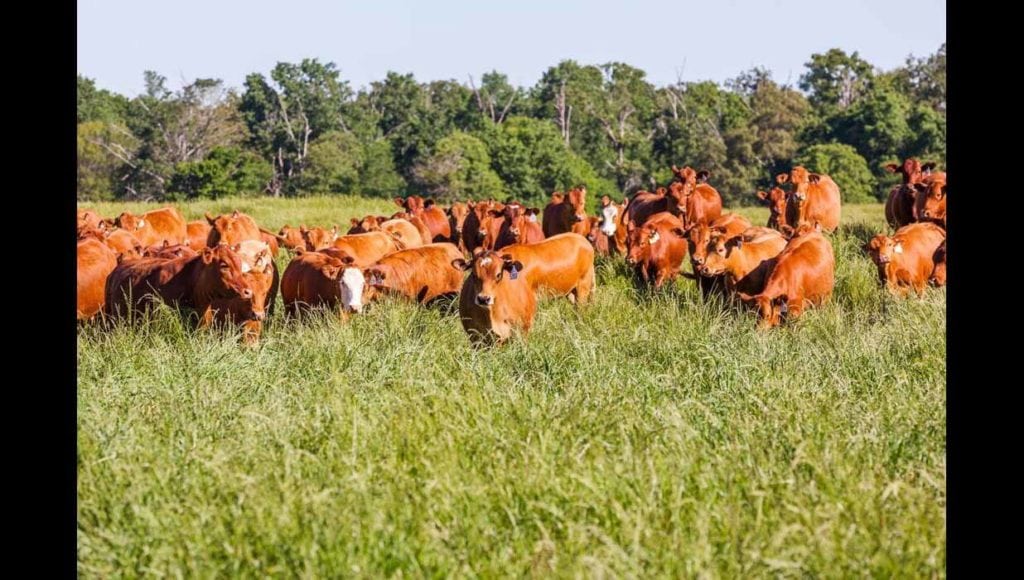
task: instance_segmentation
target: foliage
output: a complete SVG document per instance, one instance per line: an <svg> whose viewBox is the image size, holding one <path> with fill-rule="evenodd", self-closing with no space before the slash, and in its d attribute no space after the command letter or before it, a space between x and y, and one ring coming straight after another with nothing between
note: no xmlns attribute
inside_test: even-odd
<svg viewBox="0 0 1024 580"><path fill-rule="evenodd" d="M243 195L253 196L261 194L273 176L273 168L269 163L250 151L243 150L237 147L217 147L204 160L179 163L176 167L168 188L168 192L171 198L204 198L215 199L228 196Z"/></svg>
<svg viewBox="0 0 1024 580"><path fill-rule="evenodd" d="M502 181L491 167L491 159L486 146L481 140L467 133L456 131L438 142L434 152L413 169L414 183L428 195L440 202L447 203L458 200L491 198L504 199L507 191Z"/></svg>
<svg viewBox="0 0 1024 580"><path fill-rule="evenodd" d="M876 180L864 159L851 146L838 143L812 145L802 150L793 162L794 165L802 165L810 171L828 175L839 187L843 204L854 203L863 203L874 201Z"/></svg>

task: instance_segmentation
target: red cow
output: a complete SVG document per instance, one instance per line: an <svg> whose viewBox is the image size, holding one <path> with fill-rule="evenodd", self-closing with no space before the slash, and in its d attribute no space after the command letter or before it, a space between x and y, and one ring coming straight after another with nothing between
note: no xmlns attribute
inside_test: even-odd
<svg viewBox="0 0 1024 580"><path fill-rule="evenodd" d="M231 213L213 217L208 212L204 215L211 228L207 240L207 247L215 247L221 244L234 245L246 240L254 240L259 241L263 240L261 231L253 218L236 210Z"/></svg>
<svg viewBox="0 0 1024 580"><path fill-rule="evenodd" d="M919 295L923 295L924 290L935 269L935 255L939 247L945 240L945 230L933 223L916 223L902 227L891 237L881 234L874 237L865 247L878 270L879 281L893 293L904 296L912 289Z"/></svg>
<svg viewBox="0 0 1024 580"><path fill-rule="evenodd" d="M759 315L759 326L769 328L779 325L785 319L798 318L807 305L821 304L830 297L834 286L835 261L831 243L814 227L801 227L778 256L762 291L754 295L737 293L745 303L756 305Z"/></svg>
<svg viewBox="0 0 1024 580"><path fill-rule="evenodd" d="M167 207L147 212L138 217L128 212L124 212L114 221L117 226L129 232L145 246L157 244L167 241L173 244L187 243L187 232L185 220L174 207Z"/></svg>
<svg viewBox="0 0 1024 580"><path fill-rule="evenodd" d="M917 221L934 223L945 228L946 218L946 183L944 179L934 178L914 185L917 194L915 199L914 216Z"/></svg>
<svg viewBox="0 0 1024 580"><path fill-rule="evenodd" d="M203 248L207 246L207 241L209 237L209 233L212 228L208 222L204 220L199 220L186 223L186 233L189 247L199 253Z"/></svg>
<svg viewBox="0 0 1024 580"><path fill-rule="evenodd" d="M591 216L587 219L590 221L590 232L587 236L587 239L595 249L596 255L601 256L609 256L611 252L610 247L610 238L601 228L602 218L595 216Z"/></svg>
<svg viewBox="0 0 1024 580"><path fill-rule="evenodd" d="M451 243L459 246L462 251L466 251L462 241L462 232L464 223L470 211L469 206L465 203L459 202L454 202L446 212L448 216L451 233Z"/></svg>
<svg viewBox="0 0 1024 580"><path fill-rule="evenodd" d="M586 218L585 202L587 191L583 185L570 190L567 194L563 195L558 192L553 193L550 201L543 210L543 234L547 238L563 233L572 232L585 237L588 232L589 223Z"/></svg>
<svg viewBox="0 0 1024 580"><path fill-rule="evenodd" d="M335 224L330 230L318 227L311 228L307 228L300 226L300 232L305 242L305 249L308 251L318 251L331 247L338 238L338 228Z"/></svg>
<svg viewBox="0 0 1024 580"><path fill-rule="evenodd" d="M330 247L322 251L337 257L351 256L354 260L353 267L366 267L378 261L386 255L396 251L407 249L403 242L396 234L382 231L375 231L366 233L342 236L336 239Z"/></svg>
<svg viewBox="0 0 1024 580"><path fill-rule="evenodd" d="M281 291L286 314L292 316L311 308L324 306L332 308L342 303L342 280L363 280L363 272L357 267L352 265L353 258L346 254L331 255L320 252L308 252L297 248L297 254L288 265L281 277Z"/></svg>
<svg viewBox="0 0 1024 580"><path fill-rule="evenodd" d="M290 250L306 249L306 242L301 232L307 227L303 224L296 228L286 224L279 231L275 238L285 247Z"/></svg>
<svg viewBox="0 0 1024 580"><path fill-rule="evenodd" d="M792 184L793 190L788 200L788 204L795 205L798 218L796 224L788 224L797 228L800 224L818 222L823 230L830 232L834 231L839 225L841 214L841 196L839 188L829 176L823 174L811 173L801 166L796 166L787 174L779 174L776 178L780 185L788 182Z"/></svg>
<svg viewBox="0 0 1024 580"><path fill-rule="evenodd" d="M105 300L105 287L106 281L111 272L117 267L117 257L113 250L99 240L90 237L77 242L77 319L81 321L90 319L102 311Z"/></svg>
<svg viewBox="0 0 1024 580"><path fill-rule="evenodd" d="M200 317L200 327L208 326L214 322L216 314L214 307L215 301L238 299L250 302L254 292L242 272L242 263L238 253L240 246L221 245L214 248L204 248L202 252L194 256L173 259L153 258L141 258L120 263L108 277L105 295L105 311L114 316L122 316L131 311L139 312L144 311L153 298L157 297L173 305L182 305L196 310Z"/></svg>
<svg viewBox="0 0 1024 580"><path fill-rule="evenodd" d="M884 167L890 172L901 174L902 182L891 190L885 206L885 214L887 222L895 229L915 221L913 213L916 194L914 185L924 179L923 167L919 160L912 158L906 158L902 165L888 164Z"/></svg>
<svg viewBox="0 0 1024 580"><path fill-rule="evenodd" d="M787 247L787 240L778 231L768 228L750 228L740 235L714 234L709 242L706 259L699 268L701 276L724 276L726 288L730 291L740 292L751 295L758 294L763 290L767 278L775 263L775 258Z"/></svg>
<svg viewBox="0 0 1024 580"><path fill-rule="evenodd" d="M633 266L636 274L644 283L651 284L658 290L666 282L670 282L679 276L681 266L687 250L686 238L682 220L668 212L662 212L652 216L641 226L629 232L628 253L626 259L627 264Z"/></svg>
<svg viewBox="0 0 1024 580"><path fill-rule="evenodd" d="M214 299L210 305L216 313L216 319L220 322L241 321L243 341L250 344L256 343L260 339L264 319L272 313L279 283L279 278L269 245L262 241L247 240L239 244L240 248L238 254L241 261L241 271L244 279L249 283L253 293L251 299L245 300L240 298Z"/></svg>
<svg viewBox="0 0 1024 580"><path fill-rule="evenodd" d="M451 240L451 230L447 216L443 210L435 204L433 199L426 199L413 195L403 199L399 197L394 199L395 203L413 216L421 219L431 234L430 242L445 242Z"/></svg>
<svg viewBox="0 0 1024 580"><path fill-rule="evenodd" d="M391 253L363 271L364 278L342 279L343 306L349 311L361 312L363 305L387 295L395 295L424 304L444 296L456 296L463 283L463 271L453 265L453 261L462 258L462 253L453 243L437 243Z"/></svg>
<svg viewBox="0 0 1024 580"><path fill-rule="evenodd" d="M707 223L719 217L722 211L722 200L718 191L707 183L711 173L705 170L697 172L688 166L681 169L673 166L672 170L678 180L669 185L669 196L676 201L678 209L687 230L699 223Z"/></svg>
<svg viewBox="0 0 1024 580"><path fill-rule="evenodd" d="M632 198L628 199L624 205L626 214L624 221L627 233L640 226L651 216L657 213L666 212L679 216L685 209L685 200L670 197L666 189L660 186L654 193L642 190L635 193Z"/></svg>
<svg viewBox="0 0 1024 580"><path fill-rule="evenodd" d="M757 196L760 200L764 201L770 211L770 215L767 223L767 227L779 230L784 226L797 224L799 217L797 214L797 206L794 204L787 204L788 194L782 189L777 187L773 187L770 192L758 191Z"/></svg>
<svg viewBox="0 0 1024 580"><path fill-rule="evenodd" d="M466 252L471 253L482 244L486 234L484 222L486 222L492 211L504 211L504 204L491 200L483 200L485 201L475 202L471 201L467 202L467 206L470 211L463 224L462 238L462 242Z"/></svg>

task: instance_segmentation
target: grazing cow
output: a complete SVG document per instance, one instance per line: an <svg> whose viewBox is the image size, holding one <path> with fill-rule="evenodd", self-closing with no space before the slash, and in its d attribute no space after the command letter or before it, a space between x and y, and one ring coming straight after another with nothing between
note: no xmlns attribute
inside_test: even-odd
<svg viewBox="0 0 1024 580"><path fill-rule="evenodd" d="M298 248L297 254L288 265L281 277L281 291L286 315L293 316L302 311L324 306L332 308L342 303L342 285L346 279L351 287L365 278L362 272L358 267L352 265L353 258L346 254L331 255L323 252L307 252Z"/></svg>
<svg viewBox="0 0 1024 580"><path fill-rule="evenodd" d="M253 218L236 210L231 213L213 217L208 212L204 215L211 228L207 240L207 247L215 247L221 244L234 245L246 240L262 241L264 236Z"/></svg>
<svg viewBox="0 0 1024 580"><path fill-rule="evenodd" d="M944 239L933 256L933 260L935 264L933 272L929 280L934 286L944 286L946 283L946 242Z"/></svg>
<svg viewBox="0 0 1024 580"><path fill-rule="evenodd" d="M944 228L931 223L915 223L902 227L891 237L881 233L871 239L865 247L872 260L876 264L880 283L896 295L905 296L911 288L921 296L935 269L935 255L946 236Z"/></svg>
<svg viewBox="0 0 1024 580"><path fill-rule="evenodd" d="M350 312L361 312L363 305L386 295L396 295L424 304L428 303L439 297L457 295L463 283L463 271L453 265L453 261L462 258L462 252L452 243L437 243L391 253L363 271L364 278L354 277L342 281L343 306ZM346 262L351 265L350 256Z"/></svg>
<svg viewBox="0 0 1024 580"><path fill-rule="evenodd" d="M459 246L462 251L465 251L462 240L462 232L464 223L470 211L469 206L465 203L459 202L455 202L445 211L449 219L449 223L451 231L451 243Z"/></svg>
<svg viewBox="0 0 1024 580"><path fill-rule="evenodd" d="M586 189L583 185L570 190L565 196L558 192L553 193L550 201L543 210L543 234L547 238L563 233L572 232L585 237L588 232L589 224L585 209Z"/></svg>
<svg viewBox="0 0 1024 580"><path fill-rule="evenodd" d="M641 226L629 232L628 253L626 259L627 264L634 267L635 274L646 284L653 284L654 289L660 289L663 284L672 281L679 276L681 266L687 250L686 236L682 220L668 212L662 212L652 216Z"/></svg>
<svg viewBox="0 0 1024 580"><path fill-rule="evenodd" d="M945 228L946 216L946 183L944 179L934 178L922 183L915 184L916 196L914 208L914 216L917 221L934 223Z"/></svg>
<svg viewBox="0 0 1024 580"><path fill-rule="evenodd" d="M243 275L242 262L238 254L241 245L222 245L212 248L204 248L202 252L194 256L171 259L155 258L143 258L121 262L108 277L105 295L105 311L114 316L122 316L130 311L139 312L144 311L153 298L158 297L169 304L190 307L198 313L200 327L208 326L214 322L216 314L213 307L215 301L238 299L249 301L253 296L253 290Z"/></svg>
<svg viewBox="0 0 1024 580"><path fill-rule="evenodd" d="M318 227L310 228L306 228L300 225L300 232L305 242L305 249L308 251L318 251L331 247L338 238L338 228L335 224L330 230Z"/></svg>
<svg viewBox="0 0 1024 580"><path fill-rule="evenodd" d="M296 228L289 225L285 224L279 231L275 237L283 246L290 250L306 249L306 241L301 232L307 227L303 224Z"/></svg>
<svg viewBox="0 0 1024 580"><path fill-rule="evenodd" d="M504 210L504 205L491 199L478 202L468 201L467 206L470 211L463 224L462 241L466 252L471 254L477 247L481 247L486 234L485 223L488 219L492 211L496 211L500 212Z"/></svg>
<svg viewBox="0 0 1024 580"><path fill-rule="evenodd" d="M90 237L77 242L77 319L81 321L90 319L102 311L105 300L105 289L106 281L111 272L117 267L117 256L106 244L94 238Z"/></svg>
<svg viewBox="0 0 1024 580"><path fill-rule="evenodd" d="M185 220L175 208L167 207L147 212L138 217L128 212L123 212L115 221L116 226L129 232L145 246L157 244L167 241L173 244L187 243L188 238Z"/></svg>
<svg viewBox="0 0 1024 580"><path fill-rule="evenodd" d="M730 235L723 233L714 233L709 242L705 260L699 267L699 273L704 276L723 276L726 287L730 292L740 292L751 295L758 294L763 290L768 276L774 265L774 259L787 247L787 240L776 229L753 227L738 235Z"/></svg>
<svg viewBox="0 0 1024 580"><path fill-rule="evenodd" d="M250 344L258 342L262 332L263 320L272 313L279 283L279 278L269 245L262 241L247 240L240 243L238 253L240 259L243 278L247 281L252 289L252 297L248 301L240 298L214 299L210 306L215 312L217 322L241 322L243 341Z"/></svg>
<svg viewBox="0 0 1024 580"><path fill-rule="evenodd" d="M823 174L811 173L801 166L795 166L789 174L782 173L776 176L776 180L780 185L789 182L794 187L786 203L796 206L797 222L788 224L797 228L800 224L818 222L823 230L830 232L834 231L839 225L841 214L841 197L839 188L829 176Z"/></svg>
<svg viewBox="0 0 1024 580"><path fill-rule="evenodd" d="M672 170L678 180L669 185L669 197L676 201L678 211L687 230L699 223L707 223L719 217L722 212L722 200L718 191L707 183L711 173L703 169L698 172L689 167L679 169L673 165Z"/></svg>
<svg viewBox="0 0 1024 580"><path fill-rule="evenodd" d="M198 253L205 247L207 247L207 241L209 237L209 233L212 228L206 220L199 220L186 223L186 235L188 239L188 245Z"/></svg>
<svg viewBox="0 0 1024 580"><path fill-rule="evenodd" d="M331 246L323 251L336 257L347 255L354 259L353 267L361 268L366 267L378 261L386 255L396 251L406 249L404 242L396 234L382 231L374 231L365 233L341 236L336 239Z"/></svg>
<svg viewBox="0 0 1024 580"><path fill-rule="evenodd" d="M431 242L448 242L451 238L451 228L447 216L443 210L435 204L433 199L425 199L419 196L412 195L404 199L398 197L394 199L395 203L413 216L421 219L429 231Z"/></svg>
<svg viewBox="0 0 1024 580"><path fill-rule="evenodd" d="M799 317L807 305L821 304L830 297L834 286L835 261L831 243L814 227L800 227L777 258L762 291L754 296L739 291L738 296L746 303L757 307L759 315L759 327L770 328L779 325L786 319Z"/></svg>
<svg viewBox="0 0 1024 580"><path fill-rule="evenodd" d="M787 204L788 195L785 191L778 187L773 187L770 192L758 191L756 196L767 205L770 211L770 215L766 225L770 228L781 230L782 226L791 225L795 225L798 221L797 208L796 204Z"/></svg>

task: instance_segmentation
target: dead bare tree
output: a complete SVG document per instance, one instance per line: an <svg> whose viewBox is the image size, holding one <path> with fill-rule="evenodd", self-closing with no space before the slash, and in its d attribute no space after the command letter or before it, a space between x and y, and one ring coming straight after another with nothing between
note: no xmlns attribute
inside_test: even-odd
<svg viewBox="0 0 1024 580"><path fill-rule="evenodd" d="M481 112L489 117L492 122L499 124L503 122L517 95L515 91L512 92L504 106L499 113L496 108L497 102L496 96L492 94L483 87L479 89L476 87L472 75L469 75L470 86L475 96L478 108Z"/></svg>

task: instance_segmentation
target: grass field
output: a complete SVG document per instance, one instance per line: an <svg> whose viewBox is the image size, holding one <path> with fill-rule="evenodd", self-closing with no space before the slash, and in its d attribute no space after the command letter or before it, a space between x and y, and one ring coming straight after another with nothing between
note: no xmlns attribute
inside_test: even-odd
<svg viewBox="0 0 1024 580"><path fill-rule="evenodd" d="M274 317L257 349L241 347L237 335L193 330L166 308L136 327L78 330L78 563L82 577L165 575L177 577L415 577L577 576L592 577L945 577L945 290L931 288L924 299L895 300L878 289L874 267L859 247L868 236L884 229L881 205L844 207L844 228L832 238L838 263L833 302L780 330L756 331L754 315L704 303L687 279L655 297L631 289L622 261L600 262L595 302L579 311L564 300L542 303L530 340L487 351L472 350L455 314L398 303L383 303L347 323L325 314L297 322ZM389 201L316 197L298 200L242 199L180 205L188 219L238 208L274 230L285 223L346 226L350 217L395 210ZM82 204L106 215L153 208L142 204ZM757 207L739 211L763 225L768 211Z"/></svg>

